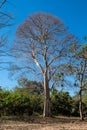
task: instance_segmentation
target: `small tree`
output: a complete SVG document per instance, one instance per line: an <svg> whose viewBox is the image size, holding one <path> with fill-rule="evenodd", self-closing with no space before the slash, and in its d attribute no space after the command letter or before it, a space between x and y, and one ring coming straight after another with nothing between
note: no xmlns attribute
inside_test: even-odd
<svg viewBox="0 0 87 130"><path fill-rule="evenodd" d="M80 62L79 63L79 67L77 69L77 80L79 80L80 85L79 98L80 98L79 101L79 105L80 117L82 121L84 119L83 114L82 101L82 94L83 90L87 89L86 88L87 80L87 46L82 46L82 50L78 53L77 59L78 58Z"/></svg>
<svg viewBox="0 0 87 130"><path fill-rule="evenodd" d="M32 72L37 72L41 74L43 78L44 96L44 108L43 117L46 117L51 116L50 101L50 89L53 79L54 76L56 72L58 72L59 67L63 64L64 64L69 60L65 58L69 55L69 49L71 45L76 43L76 39L74 36L74 35L68 33L62 21L58 18L49 14L43 13L37 13L28 17L18 28L16 33L17 37L17 42L14 43L12 54L16 59L16 61L18 61L17 58L19 59L20 63L16 62L17 64L13 66L12 70L15 69L13 70L27 69L27 72L33 70Z"/></svg>
<svg viewBox="0 0 87 130"><path fill-rule="evenodd" d="M42 95L43 93L43 86L41 82L33 81L31 81L26 78L21 78L18 80L18 84L21 88L22 86L22 90L27 91L29 93Z"/></svg>
<svg viewBox="0 0 87 130"><path fill-rule="evenodd" d="M70 70L74 77L75 81L74 86L79 87L79 107L80 119L83 120L84 120L83 113L82 98L82 92L85 91L87 84L87 45L86 44L84 45L80 45L78 49L76 51L73 56L73 62L71 62L71 65L68 65L68 69Z"/></svg>

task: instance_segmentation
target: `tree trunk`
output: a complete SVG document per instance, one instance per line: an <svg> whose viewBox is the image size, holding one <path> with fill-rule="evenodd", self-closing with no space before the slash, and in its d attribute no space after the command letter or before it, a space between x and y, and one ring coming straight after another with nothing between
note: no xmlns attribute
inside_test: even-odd
<svg viewBox="0 0 87 130"><path fill-rule="evenodd" d="M51 112L50 101L50 94L49 87L49 83L47 75L47 72L45 72L44 75L44 104L43 117L50 117L51 116Z"/></svg>
<svg viewBox="0 0 87 130"><path fill-rule="evenodd" d="M79 98L79 106L80 118L82 120L84 120L83 114L82 103L82 86L80 89L79 96L80 100Z"/></svg>

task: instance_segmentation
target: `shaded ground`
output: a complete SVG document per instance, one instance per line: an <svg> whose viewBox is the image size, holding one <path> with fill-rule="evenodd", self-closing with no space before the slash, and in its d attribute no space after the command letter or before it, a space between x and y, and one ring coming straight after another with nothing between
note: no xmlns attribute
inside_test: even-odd
<svg viewBox="0 0 87 130"><path fill-rule="evenodd" d="M21 117L23 118L18 118L0 119L0 130L87 130L87 120L83 121L80 121L79 118L63 117L51 118L47 118L45 119L38 117L31 118L33 117L29 118L30 117L25 118Z"/></svg>

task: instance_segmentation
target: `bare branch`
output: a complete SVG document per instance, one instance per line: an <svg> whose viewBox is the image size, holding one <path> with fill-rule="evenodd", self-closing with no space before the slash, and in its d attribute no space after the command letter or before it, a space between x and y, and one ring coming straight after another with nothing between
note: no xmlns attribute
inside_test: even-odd
<svg viewBox="0 0 87 130"><path fill-rule="evenodd" d="M8 1L6 0L2 0L0 3L0 8L2 8L2 6Z"/></svg>
<svg viewBox="0 0 87 130"><path fill-rule="evenodd" d="M32 57L37 66L39 67L43 75L44 71L42 67L35 57L34 52L32 52Z"/></svg>

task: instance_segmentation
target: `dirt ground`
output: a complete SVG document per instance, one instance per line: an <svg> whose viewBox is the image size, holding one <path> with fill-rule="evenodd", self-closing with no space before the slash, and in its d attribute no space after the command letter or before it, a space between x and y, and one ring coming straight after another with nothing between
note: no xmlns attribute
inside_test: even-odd
<svg viewBox="0 0 87 130"><path fill-rule="evenodd" d="M15 120L17 119L13 120L11 119L9 120L0 120L0 130L87 130L87 120L83 121L80 121L79 118L63 117L59 117L55 118L45 118L47 119L37 118L23 119Z"/></svg>

